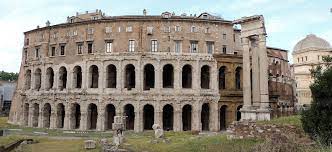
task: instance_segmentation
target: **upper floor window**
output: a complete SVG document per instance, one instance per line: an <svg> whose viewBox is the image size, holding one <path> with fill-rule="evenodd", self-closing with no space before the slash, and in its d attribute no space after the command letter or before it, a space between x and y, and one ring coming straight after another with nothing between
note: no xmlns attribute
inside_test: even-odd
<svg viewBox="0 0 332 152"><path fill-rule="evenodd" d="M51 52L50 56L53 56L51 57L55 56L56 50L55 46L52 46L51 48Z"/></svg>
<svg viewBox="0 0 332 152"><path fill-rule="evenodd" d="M153 27L147 27L147 33L148 35L152 35L153 31Z"/></svg>
<svg viewBox="0 0 332 152"><path fill-rule="evenodd" d="M105 33L111 33L112 31L112 27L105 27Z"/></svg>
<svg viewBox="0 0 332 152"><path fill-rule="evenodd" d="M224 45L222 47L223 54L226 54L227 52L227 47L228 46Z"/></svg>
<svg viewBox="0 0 332 152"><path fill-rule="evenodd" d="M205 33L210 33L210 28L208 27L206 28L205 29Z"/></svg>
<svg viewBox="0 0 332 152"><path fill-rule="evenodd" d="M118 32L121 32L122 30L122 28L120 27L118 27Z"/></svg>
<svg viewBox="0 0 332 152"><path fill-rule="evenodd" d="M167 27L164 27L164 32L166 33L170 33L171 32L171 28L169 26L165 26Z"/></svg>
<svg viewBox="0 0 332 152"><path fill-rule="evenodd" d="M126 32L132 32L132 26L128 26L126 29Z"/></svg>
<svg viewBox="0 0 332 152"><path fill-rule="evenodd" d="M39 52L40 48L36 48L35 51L35 58L39 58Z"/></svg>
<svg viewBox="0 0 332 152"><path fill-rule="evenodd" d="M82 54L83 52L83 43L77 43L77 54Z"/></svg>
<svg viewBox="0 0 332 152"><path fill-rule="evenodd" d="M182 41L178 40L173 41L175 42L175 53L178 53L182 52Z"/></svg>
<svg viewBox="0 0 332 152"><path fill-rule="evenodd" d="M307 56L305 56L305 60L307 61Z"/></svg>
<svg viewBox="0 0 332 152"><path fill-rule="evenodd" d="M175 26L175 32L180 32L181 31L181 27L179 26Z"/></svg>
<svg viewBox="0 0 332 152"><path fill-rule="evenodd" d="M91 18L92 20L96 20L100 18L97 16L92 16Z"/></svg>
<svg viewBox="0 0 332 152"><path fill-rule="evenodd" d="M207 48L207 52L208 54L212 54L214 51L214 42L212 42L208 41L207 43L206 41Z"/></svg>
<svg viewBox="0 0 332 152"><path fill-rule="evenodd" d="M24 49L24 61L27 61L28 56L27 49Z"/></svg>
<svg viewBox="0 0 332 152"><path fill-rule="evenodd" d="M88 34L93 34L94 32L94 28L88 28Z"/></svg>
<svg viewBox="0 0 332 152"><path fill-rule="evenodd" d="M190 52L193 53L197 53L198 51L198 41L191 41L190 44L191 42L190 48Z"/></svg>
<svg viewBox="0 0 332 152"><path fill-rule="evenodd" d="M135 41L133 40L129 40L129 47L128 51L130 52L134 52L135 46Z"/></svg>
<svg viewBox="0 0 332 152"><path fill-rule="evenodd" d="M238 53L239 52L234 52L234 55L237 55Z"/></svg>
<svg viewBox="0 0 332 152"><path fill-rule="evenodd" d="M65 55L65 44L61 44L60 47L60 55L63 56Z"/></svg>
<svg viewBox="0 0 332 152"><path fill-rule="evenodd" d="M112 51L112 41L106 41L106 53L111 53Z"/></svg>
<svg viewBox="0 0 332 152"><path fill-rule="evenodd" d="M192 26L191 28L191 32L197 32L197 30L195 26Z"/></svg>
<svg viewBox="0 0 332 152"><path fill-rule="evenodd" d="M25 45L29 45L29 38L27 38L25 42Z"/></svg>
<svg viewBox="0 0 332 152"><path fill-rule="evenodd" d="M91 54L93 53L93 42L89 42L87 43L88 45L88 53Z"/></svg>
<svg viewBox="0 0 332 152"><path fill-rule="evenodd" d="M224 32L223 37L223 39L226 40L226 34Z"/></svg>
<svg viewBox="0 0 332 152"><path fill-rule="evenodd" d="M157 40L151 40L151 52L157 52L158 48L158 44Z"/></svg>

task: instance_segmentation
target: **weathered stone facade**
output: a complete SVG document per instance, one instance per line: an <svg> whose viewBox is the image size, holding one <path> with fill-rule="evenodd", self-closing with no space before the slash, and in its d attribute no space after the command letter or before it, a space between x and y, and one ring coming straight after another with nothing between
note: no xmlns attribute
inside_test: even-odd
<svg viewBox="0 0 332 152"><path fill-rule="evenodd" d="M179 16L166 12L159 16L124 16L108 17L98 10L94 13L80 14L67 18L68 23L50 26L48 22L46 27L34 29L25 33L25 44L23 50L23 56L18 85L11 110L9 121L16 124L38 127L87 130L94 129L102 131L112 129L113 116L127 115L127 129L139 132L144 130L151 129L153 124L160 124L164 130L172 130L177 131L188 130L203 131L201 130L218 131L224 129L232 121L241 119L242 97L242 50L240 36L240 30L233 28L233 22L205 13L197 17L183 15Z"/></svg>

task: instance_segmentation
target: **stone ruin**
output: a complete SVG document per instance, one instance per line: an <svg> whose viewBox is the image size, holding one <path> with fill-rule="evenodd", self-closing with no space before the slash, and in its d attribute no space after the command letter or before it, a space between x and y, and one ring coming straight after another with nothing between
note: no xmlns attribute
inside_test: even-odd
<svg viewBox="0 0 332 152"><path fill-rule="evenodd" d="M111 144L110 145L107 139L101 139L102 151L105 152L113 152L126 151L125 149L121 149L119 148L122 143L123 143L124 139L124 131L126 127L125 121L127 116L114 116L114 123L112 123L113 133L113 139Z"/></svg>
<svg viewBox="0 0 332 152"><path fill-rule="evenodd" d="M154 139L151 140L151 143L157 143L161 142L168 143L170 142L168 138L167 140L164 135L164 131L159 124L153 124L152 129L153 127L154 133Z"/></svg>

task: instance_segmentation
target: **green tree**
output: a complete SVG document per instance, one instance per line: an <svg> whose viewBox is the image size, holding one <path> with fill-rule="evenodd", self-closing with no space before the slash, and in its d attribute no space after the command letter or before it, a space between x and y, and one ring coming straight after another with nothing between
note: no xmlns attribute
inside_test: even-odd
<svg viewBox="0 0 332 152"><path fill-rule="evenodd" d="M319 66L311 70L312 76L314 79L314 83L310 87L312 93L313 101L310 108L307 110L302 112L302 116L301 121L302 121L303 129L314 139L323 145L328 146L332 146L332 67L330 66L332 62L332 57L323 57L323 61L325 62L325 67Z"/></svg>
<svg viewBox="0 0 332 152"><path fill-rule="evenodd" d="M18 73L9 72L1 71L0 72L0 80L11 81L17 80L18 78Z"/></svg>

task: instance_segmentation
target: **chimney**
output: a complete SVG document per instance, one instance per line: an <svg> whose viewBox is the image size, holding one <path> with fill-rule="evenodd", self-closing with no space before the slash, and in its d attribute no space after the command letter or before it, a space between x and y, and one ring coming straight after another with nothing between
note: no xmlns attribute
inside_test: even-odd
<svg viewBox="0 0 332 152"><path fill-rule="evenodd" d="M88 14L88 11L86 11L86 14Z"/></svg>
<svg viewBox="0 0 332 152"><path fill-rule="evenodd" d="M146 16L147 14L147 12L145 8L143 11L143 15Z"/></svg>
<svg viewBox="0 0 332 152"><path fill-rule="evenodd" d="M37 29L39 29L39 25L37 25Z"/></svg>
<svg viewBox="0 0 332 152"><path fill-rule="evenodd" d="M51 21L47 20L46 25L46 27L50 26L50 22Z"/></svg>

